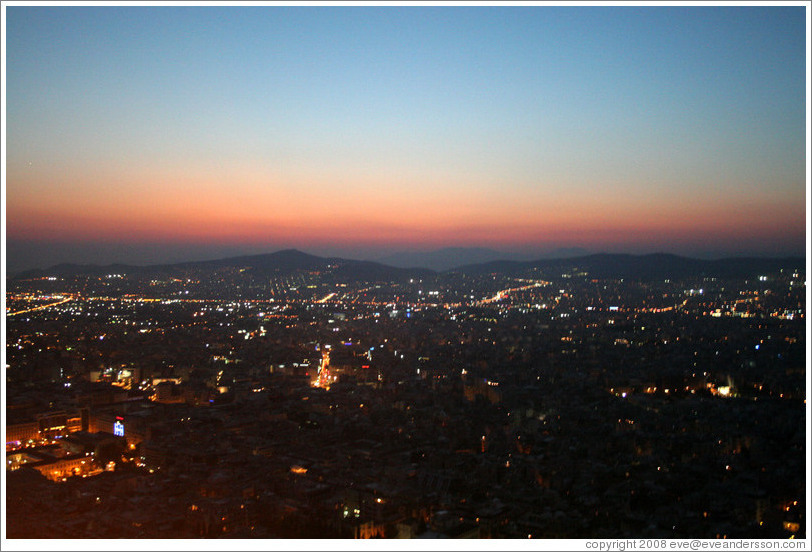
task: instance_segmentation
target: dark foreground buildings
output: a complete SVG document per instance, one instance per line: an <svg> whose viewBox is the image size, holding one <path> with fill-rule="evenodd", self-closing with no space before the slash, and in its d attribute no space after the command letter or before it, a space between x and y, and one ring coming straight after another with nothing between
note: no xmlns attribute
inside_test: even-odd
<svg viewBox="0 0 812 552"><path fill-rule="evenodd" d="M228 271L216 277L159 279L124 275L10 281L8 294L6 391L7 529L8 538L437 538L736 537L805 538L806 293L802 269L728 280L712 278L646 281L600 278L577 270L554 274L444 276L413 281L336 282L313 270L259 282Z"/></svg>

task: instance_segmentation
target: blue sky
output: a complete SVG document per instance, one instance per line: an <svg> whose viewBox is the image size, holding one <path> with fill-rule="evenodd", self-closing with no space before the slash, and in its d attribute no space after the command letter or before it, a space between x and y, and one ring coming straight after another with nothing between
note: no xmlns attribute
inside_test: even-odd
<svg viewBox="0 0 812 552"><path fill-rule="evenodd" d="M118 244L122 255L148 246L205 251L205 246L258 251L290 246L326 252L332 247L366 252L465 245L529 251L572 246L631 252L669 250L681 253L804 253L806 32L804 7L224 7L12 7L7 7L7 221L10 265L15 243L47 247L62 242L90 252Z"/></svg>

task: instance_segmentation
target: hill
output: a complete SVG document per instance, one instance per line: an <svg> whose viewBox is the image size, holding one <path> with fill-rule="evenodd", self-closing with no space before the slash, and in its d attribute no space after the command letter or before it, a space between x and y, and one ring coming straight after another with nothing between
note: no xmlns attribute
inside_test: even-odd
<svg viewBox="0 0 812 552"><path fill-rule="evenodd" d="M660 253L645 255L613 254L596 254L569 258L540 259L532 261L498 260L468 265L444 272L474 275L496 273L519 277L537 276L556 277L564 273L585 272L595 278L647 280L678 279L693 277L754 278L761 274L772 273L782 269L791 270L805 268L804 257L772 258L733 258L714 260L705 260ZM109 274L133 274L182 277L231 270L262 276L280 276L303 271L310 272L317 271L337 281L402 281L413 278L429 278L437 273L429 269L396 267L376 262L314 256L294 249L288 249L269 254L234 257L214 260L143 266L116 264L102 266L94 265L60 264L47 269L30 270L17 275L14 279L27 279L47 277L69 277L78 275L101 276Z"/></svg>
<svg viewBox="0 0 812 552"><path fill-rule="evenodd" d="M34 269L18 274L14 279L27 279L47 277L68 277L81 275L100 276L111 274L130 274L172 276L184 276L232 269L262 275L284 275L302 271L318 271L333 275L337 279L349 281L397 281L412 278L423 278L431 276L435 272L425 269L413 269L393 267L378 263L338 258L325 258L312 255L293 249L289 249L267 254L235 257L213 260L142 266L116 264L103 266L95 265L60 264L47 269Z"/></svg>
<svg viewBox="0 0 812 552"><path fill-rule="evenodd" d="M451 247L430 251L407 251L395 253L377 259L378 262L391 266L404 268L413 267L422 267L437 271L445 271L452 270L458 267L501 260L530 260L530 256L517 256L486 248Z"/></svg>

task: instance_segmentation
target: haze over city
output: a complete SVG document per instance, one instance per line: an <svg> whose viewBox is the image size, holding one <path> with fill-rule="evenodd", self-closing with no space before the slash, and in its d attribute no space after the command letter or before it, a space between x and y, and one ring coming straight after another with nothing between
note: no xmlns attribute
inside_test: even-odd
<svg viewBox="0 0 812 552"><path fill-rule="evenodd" d="M294 248L316 254L376 260L401 251L429 251L445 247L484 247L529 259L571 247L590 252L648 253L661 251L699 257L804 255L806 228L805 7L538 6L515 7L279 7L60 7L8 6L6 13L6 225L8 273L65 262L144 264L205 259Z"/></svg>

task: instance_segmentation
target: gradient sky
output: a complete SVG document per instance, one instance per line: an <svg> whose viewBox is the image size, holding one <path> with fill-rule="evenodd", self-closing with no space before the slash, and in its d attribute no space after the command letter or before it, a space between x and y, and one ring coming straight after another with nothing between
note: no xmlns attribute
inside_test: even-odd
<svg viewBox="0 0 812 552"><path fill-rule="evenodd" d="M534 253L564 246L616 252L670 252L703 256L804 254L806 225L806 13L804 7L276 7L10 7L6 7L6 222L8 270L64 262L157 262L216 257L229 252L268 252L289 246L320 254L352 254L366 258L390 250L475 246Z"/></svg>

